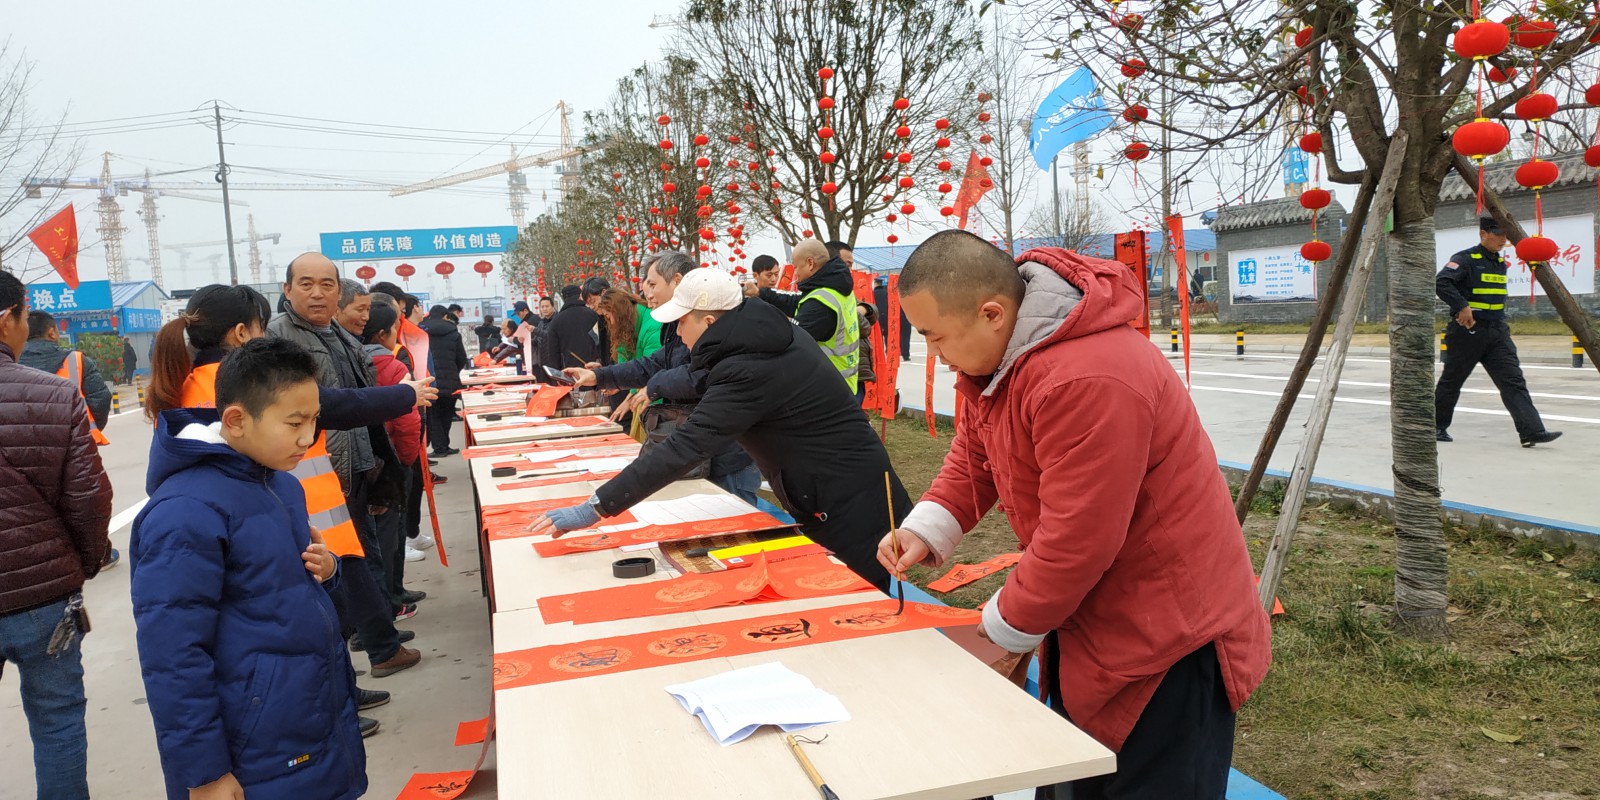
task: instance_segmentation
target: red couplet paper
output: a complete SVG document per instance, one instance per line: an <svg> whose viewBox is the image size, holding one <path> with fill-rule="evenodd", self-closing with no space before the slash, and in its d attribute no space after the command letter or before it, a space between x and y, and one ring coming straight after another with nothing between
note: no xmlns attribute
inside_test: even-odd
<svg viewBox="0 0 1600 800"><path fill-rule="evenodd" d="M758 653L887 633L977 624L981 611L907 602L900 614L896 614L897 601L887 599L868 603L820 609L567 644L545 646L495 655L493 674L496 691L602 674L609 674L700 660Z"/></svg>
<svg viewBox="0 0 1600 800"><path fill-rule="evenodd" d="M541 450L562 449L582 449L588 447L611 446L630 443L637 445L637 441L624 434L616 433L599 436L579 436L575 437L472 447L466 448L462 454L465 459L492 457L519 456Z"/></svg>
<svg viewBox="0 0 1600 800"><path fill-rule="evenodd" d="M573 496L497 506L486 506L483 511L484 529L489 540L520 538L531 536L527 528L549 511L558 508L573 506L583 502L583 496ZM608 519L603 524L613 525L637 522L629 511Z"/></svg>
<svg viewBox="0 0 1600 800"><path fill-rule="evenodd" d="M564 418L548 419L540 421L527 421L517 422L500 425L484 426L475 428L476 433L492 431L530 428L537 429L558 429L562 428L581 429L606 425L609 421L603 417L572 417Z"/></svg>
<svg viewBox="0 0 1600 800"><path fill-rule="evenodd" d="M847 568L820 553L799 558L769 561L762 553L750 568L710 573L690 574L671 580L623 585L597 590L539 598L538 604L546 624L569 621L584 624L707 609L729 605L836 595L868 590L872 586Z"/></svg>
<svg viewBox="0 0 1600 800"><path fill-rule="evenodd" d="M596 473L584 471L580 472L561 474L535 478L499 485L500 490L512 490L543 487L593 481L605 481L618 475L621 471L613 471Z"/></svg>
<svg viewBox="0 0 1600 800"><path fill-rule="evenodd" d="M926 588L940 592L947 592L1015 565L1020 559L1021 553L1008 553L977 564L958 564L944 576L928 584Z"/></svg>
<svg viewBox="0 0 1600 800"><path fill-rule="evenodd" d="M457 745L479 743L480 751L474 766L469 770L435 773L415 773L397 796L396 800L452 800L465 792L480 769L486 757L494 728L493 711L485 720L462 723L457 734ZM483 725L481 737L466 742L462 741L463 729L479 724Z"/></svg>
<svg viewBox="0 0 1600 800"><path fill-rule="evenodd" d="M529 416L551 416L555 414L559 401L569 395L576 387L568 385L541 385L528 399L525 413Z"/></svg>
<svg viewBox="0 0 1600 800"><path fill-rule="evenodd" d="M490 719L486 717L478 720L462 721L458 726L455 742L455 746L459 747L470 744L475 744L484 742L487 736Z"/></svg>
<svg viewBox="0 0 1600 800"><path fill-rule="evenodd" d="M613 549L625 545L682 539L737 532L751 532L791 527L790 523L783 522L764 512L759 511L737 516L657 526L653 525L629 531L586 536L568 536L534 544L535 549L541 556L552 557L574 553ZM618 517L602 520L602 525L618 525Z"/></svg>

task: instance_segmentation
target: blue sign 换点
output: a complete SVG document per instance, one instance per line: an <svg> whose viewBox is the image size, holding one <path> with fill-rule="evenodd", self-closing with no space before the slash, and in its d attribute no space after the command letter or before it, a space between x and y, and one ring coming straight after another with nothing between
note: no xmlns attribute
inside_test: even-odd
<svg viewBox="0 0 1600 800"><path fill-rule="evenodd" d="M514 225L458 228L360 231L325 233L320 235L321 253L331 259L344 261L444 257L506 252L514 243L518 232Z"/></svg>
<svg viewBox="0 0 1600 800"><path fill-rule="evenodd" d="M125 307L120 310L121 317L120 326L120 332L125 334L154 332L159 330L161 326L161 313L159 309L142 309Z"/></svg>
<svg viewBox="0 0 1600 800"><path fill-rule="evenodd" d="M112 306L110 281L82 281L76 289L71 289L66 283L33 283L26 286L29 310L55 314L96 310L109 310Z"/></svg>
<svg viewBox="0 0 1600 800"><path fill-rule="evenodd" d="M1040 103L1031 123L1029 147L1039 167L1048 171L1051 160L1065 147L1087 139L1110 127L1115 119L1106 108L1091 71L1086 66L1077 70Z"/></svg>

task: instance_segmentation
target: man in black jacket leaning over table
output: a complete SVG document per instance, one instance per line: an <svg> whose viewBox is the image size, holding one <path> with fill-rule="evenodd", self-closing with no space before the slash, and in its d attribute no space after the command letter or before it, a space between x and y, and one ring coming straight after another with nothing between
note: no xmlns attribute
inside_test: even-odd
<svg viewBox="0 0 1600 800"><path fill-rule="evenodd" d="M429 335L429 352L439 397L427 415L429 441L436 456L447 456L460 452L450 446L450 436L456 413L457 393L462 387L461 372L468 362L458 324L450 319L448 308L435 304L419 326Z"/></svg>
<svg viewBox="0 0 1600 800"><path fill-rule="evenodd" d="M669 300L651 313L662 323L677 321L679 334L692 351L691 367L709 370L706 389L691 417L661 445L641 456L580 505L553 510L534 524L533 533L555 533L593 527L604 517L615 516L678 479L700 461L736 440L755 460L781 502L808 537L828 548L860 576L886 592L890 576L876 560L876 543L905 517L910 500L891 467L886 451L858 407L845 382L809 336L802 335L781 311L756 298L743 299L735 278L719 269L690 270ZM894 525L882 487L887 475L893 493Z"/></svg>
<svg viewBox="0 0 1600 800"><path fill-rule="evenodd" d="M598 342L593 333L600 322L599 315L583 303L581 289L575 285L567 285L561 290L562 307L542 328L540 343L540 354L543 365L557 370L573 367L581 367L602 361Z"/></svg>

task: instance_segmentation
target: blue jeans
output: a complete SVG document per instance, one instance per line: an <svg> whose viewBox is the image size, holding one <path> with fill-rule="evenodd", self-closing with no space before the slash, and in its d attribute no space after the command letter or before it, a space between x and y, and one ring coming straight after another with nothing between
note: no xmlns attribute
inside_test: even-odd
<svg viewBox="0 0 1600 800"><path fill-rule="evenodd" d="M67 603L65 599L40 608L0 616L0 668L5 663L14 664L20 673L22 701L32 740L38 800L87 800L87 746L85 720L86 705L81 658L81 638L53 657L45 655L49 639L62 617Z"/></svg>
<svg viewBox="0 0 1600 800"><path fill-rule="evenodd" d="M756 505L762 478L760 470L752 464L744 468L724 475L707 478L710 482L724 489L752 505Z"/></svg>

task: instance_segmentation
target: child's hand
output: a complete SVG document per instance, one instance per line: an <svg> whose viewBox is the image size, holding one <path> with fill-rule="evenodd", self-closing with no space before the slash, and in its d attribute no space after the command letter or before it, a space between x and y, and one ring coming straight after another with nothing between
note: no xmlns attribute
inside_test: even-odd
<svg viewBox="0 0 1600 800"><path fill-rule="evenodd" d="M217 780L203 786L189 789L189 800L244 800L245 796L241 785L230 772Z"/></svg>
<svg viewBox="0 0 1600 800"><path fill-rule="evenodd" d="M307 571L317 577L320 582L325 582L333 576L337 563L335 558L326 547L318 529L311 527L310 531L311 543L302 554Z"/></svg>

